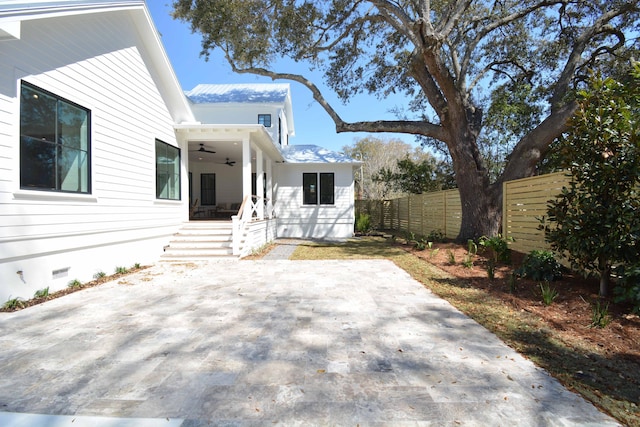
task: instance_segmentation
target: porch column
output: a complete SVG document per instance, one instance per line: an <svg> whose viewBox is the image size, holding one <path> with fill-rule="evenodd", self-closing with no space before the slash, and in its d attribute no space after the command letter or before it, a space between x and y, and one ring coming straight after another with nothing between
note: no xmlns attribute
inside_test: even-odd
<svg viewBox="0 0 640 427"><path fill-rule="evenodd" d="M264 175L263 154L262 150L256 146L256 192L258 197L257 202L257 217L262 220L264 219L264 205L265 205L263 197L264 193Z"/></svg>
<svg viewBox="0 0 640 427"><path fill-rule="evenodd" d="M269 201L269 207L273 206L274 201L273 198L273 188L272 169L273 163L271 159L267 157L266 168L266 196ZM272 217L272 211L270 208L267 215L270 220Z"/></svg>
<svg viewBox="0 0 640 427"><path fill-rule="evenodd" d="M249 137L244 137L242 143L242 185L243 201L249 196L249 203L251 200L251 172L251 150L250 141ZM247 205L246 208L250 208Z"/></svg>

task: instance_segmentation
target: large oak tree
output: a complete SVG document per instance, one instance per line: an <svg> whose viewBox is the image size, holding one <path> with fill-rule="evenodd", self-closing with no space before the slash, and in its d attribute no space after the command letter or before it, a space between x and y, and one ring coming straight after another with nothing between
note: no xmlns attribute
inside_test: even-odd
<svg viewBox="0 0 640 427"><path fill-rule="evenodd" d="M462 202L462 221L459 240L498 233L501 215L501 181L530 176L554 139L567 129L567 120L575 112L576 104L572 94L581 75L602 58L628 46L627 35L637 32L639 0L342 0L175 0L174 17L190 23L193 30L202 34L203 55L207 56L214 49L222 49L234 71L296 81L306 86L335 123L336 132L392 132L418 135L435 144L444 144L451 157ZM322 70L327 85L344 101L362 92L383 97L398 92L406 94L407 104L404 115L396 120L345 121L315 83L307 76L273 68L282 56L308 65L310 70ZM515 125L501 124L492 128L512 132L513 146L500 176L493 183L478 145L484 123L483 111L492 109L515 121Z"/></svg>

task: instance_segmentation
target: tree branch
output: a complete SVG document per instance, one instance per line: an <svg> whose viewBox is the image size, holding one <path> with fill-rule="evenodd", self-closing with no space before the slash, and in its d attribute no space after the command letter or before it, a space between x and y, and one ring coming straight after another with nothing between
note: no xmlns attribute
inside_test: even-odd
<svg viewBox="0 0 640 427"><path fill-rule="evenodd" d="M514 148L509 156L505 169L499 182L513 180L534 175L535 169L539 161L547 154L550 145L557 136L568 129L568 121L573 115L577 108L577 103L574 101L560 107L550 114L543 122L522 138Z"/></svg>
<svg viewBox="0 0 640 427"><path fill-rule="evenodd" d="M590 40L597 35L602 33L611 32L608 26L609 22L616 17L635 9L636 11L639 9L631 4L626 4L617 9L611 10L600 16L592 26L588 27L577 39L561 74L557 81L550 103L552 109L558 107L561 103L569 88L569 86L582 60L582 56Z"/></svg>
<svg viewBox="0 0 640 427"><path fill-rule="evenodd" d="M544 7L560 4L564 4L568 0L546 0L515 12L494 21L479 30L473 40L471 40L461 62L461 75L467 76L466 75L470 66L473 55L481 41L490 33L495 30Z"/></svg>
<svg viewBox="0 0 640 427"><path fill-rule="evenodd" d="M280 73L257 67L242 68L238 68L227 53L227 59L233 71L240 74L253 74L265 76L275 80L289 80L297 82L309 89L312 94L313 98L327 113L333 121L336 127L336 132L340 133L344 132L397 133L402 133L420 135L447 141L449 136L442 127L432 123L421 121L409 121L405 120L387 121L383 120L375 121L353 122L345 122L330 104L324 97L319 89L313 82L301 75L289 73Z"/></svg>

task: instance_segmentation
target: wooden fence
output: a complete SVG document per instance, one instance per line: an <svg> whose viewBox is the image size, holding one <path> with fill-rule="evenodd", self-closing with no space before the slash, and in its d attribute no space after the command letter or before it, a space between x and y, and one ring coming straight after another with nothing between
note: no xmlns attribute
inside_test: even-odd
<svg viewBox="0 0 640 427"><path fill-rule="evenodd" d="M538 229L541 223L539 219L547 214L547 202L560 194L563 186L568 186L570 180L563 171L534 177L511 181L503 183L503 200L502 235L514 239L510 245L512 249L520 252L527 253L535 249L549 249L549 245L545 242L544 231Z"/></svg>
<svg viewBox="0 0 640 427"><path fill-rule="evenodd" d="M433 231L442 232L446 238L456 238L459 232L461 223L461 204L458 190L454 189L382 201L356 201L356 214L369 213L374 228L392 230L426 236ZM540 223L539 219L546 214L547 202L560 193L563 186L567 186L569 181L564 172L550 174L506 182L503 185L503 208L502 233L504 238L514 238L510 248L520 252L527 253L534 249L549 249L544 239L544 232L538 229Z"/></svg>

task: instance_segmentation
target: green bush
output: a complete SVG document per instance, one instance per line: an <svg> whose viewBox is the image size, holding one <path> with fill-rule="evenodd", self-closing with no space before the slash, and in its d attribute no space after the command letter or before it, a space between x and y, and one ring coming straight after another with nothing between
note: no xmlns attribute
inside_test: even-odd
<svg viewBox="0 0 640 427"><path fill-rule="evenodd" d="M442 242L446 239L444 235L441 231L437 230L433 230L426 236L426 240L432 242Z"/></svg>
<svg viewBox="0 0 640 427"><path fill-rule="evenodd" d="M355 228L356 226L356 232L361 233L368 233L371 229L372 228L370 215L363 213L359 213L356 219Z"/></svg>
<svg viewBox="0 0 640 427"><path fill-rule="evenodd" d="M624 267L625 266L618 267L616 272L619 277L618 281L614 289L615 303L629 303L633 306L632 311L640 315L640 263L637 264Z"/></svg>
<svg viewBox="0 0 640 427"><path fill-rule="evenodd" d="M488 237L484 236L479 239L479 245L486 249L490 249L492 252L494 264L500 262L506 264L511 264L511 251L508 245L507 239L503 239L501 235L499 234L492 237Z"/></svg>
<svg viewBox="0 0 640 427"><path fill-rule="evenodd" d="M532 250L525 258L521 267L515 271L518 276L537 281L552 281L560 279L562 276L562 267L556 259L554 254L552 251L544 250Z"/></svg>

